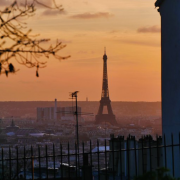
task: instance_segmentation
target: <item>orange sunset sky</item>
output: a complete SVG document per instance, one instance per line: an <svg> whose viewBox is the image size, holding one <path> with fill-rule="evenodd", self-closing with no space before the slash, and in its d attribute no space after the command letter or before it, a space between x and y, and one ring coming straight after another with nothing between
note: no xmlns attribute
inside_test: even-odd
<svg viewBox="0 0 180 180"><path fill-rule="evenodd" d="M112 101L161 101L161 58L160 35L160 16L154 5L155 0L61 0L56 0L57 3L63 5L64 9L63 13L42 8L38 8L35 16L26 20L28 27L33 29L33 33L40 33L40 38L51 38L51 43L54 43L57 38L68 46L59 53L65 56L71 54L71 58L60 62L56 59L50 58L45 69L39 69L40 78L36 78L35 73L35 69L28 69L18 64L20 71L13 75L10 74L8 78L3 75L0 76L0 84L1 92L0 101L30 101L43 100L53 101L56 97L58 101L67 101L69 97L69 92L76 91L81 91L78 95L78 100L85 101L87 96L90 101L99 101L101 97L103 66L103 59L104 48L106 45L108 60L108 74L110 97ZM6 0L0 0L0 8L7 4ZM43 0L43 2L50 3L50 0Z"/></svg>

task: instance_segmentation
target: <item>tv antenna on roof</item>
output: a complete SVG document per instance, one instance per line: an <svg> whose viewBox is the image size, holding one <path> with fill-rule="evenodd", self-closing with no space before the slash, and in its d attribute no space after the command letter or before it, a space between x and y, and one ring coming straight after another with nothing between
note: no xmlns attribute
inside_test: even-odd
<svg viewBox="0 0 180 180"><path fill-rule="evenodd" d="M76 117L76 134L77 148L79 154L79 135L78 131L79 133L78 129L78 125L79 127L78 122L78 112L77 99L77 95L79 91L75 91L71 93L70 94L71 98L74 99L75 97L76 104L75 108L76 107L75 113Z"/></svg>
<svg viewBox="0 0 180 180"><path fill-rule="evenodd" d="M78 154L79 152L79 126L78 115L85 115L94 116L94 114L92 113L84 112L80 112L79 114L78 110L77 99L77 94L80 92L78 91L73 91L75 92L71 92L69 93L70 99L73 99L71 100L75 99L75 112L71 112L73 111L73 107L72 106L72 111L60 111L56 113L60 113L62 112L66 114L72 114L76 116L76 126L75 124L76 128L76 139Z"/></svg>

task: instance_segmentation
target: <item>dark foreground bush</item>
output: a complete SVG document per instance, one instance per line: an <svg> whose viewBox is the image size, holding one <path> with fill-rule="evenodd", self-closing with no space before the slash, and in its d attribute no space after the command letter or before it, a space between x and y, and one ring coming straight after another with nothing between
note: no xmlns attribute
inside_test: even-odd
<svg viewBox="0 0 180 180"><path fill-rule="evenodd" d="M168 171L169 173L169 169L165 168L166 167L163 167L156 169L156 171L150 171L141 176L135 177L134 180L180 180L180 178L177 179L173 177L170 175L169 175Z"/></svg>

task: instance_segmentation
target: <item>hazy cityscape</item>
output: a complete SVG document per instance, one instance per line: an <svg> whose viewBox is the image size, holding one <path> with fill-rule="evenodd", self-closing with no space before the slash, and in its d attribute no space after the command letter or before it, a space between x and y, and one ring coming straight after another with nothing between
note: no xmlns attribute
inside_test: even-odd
<svg viewBox="0 0 180 180"><path fill-rule="evenodd" d="M106 123L99 125L94 125L95 117L100 102L78 102L78 106L81 107L81 112L85 112L92 113L92 115L79 115L79 128L80 140L86 133L86 141L91 139L104 138L109 138L110 134L113 133L117 136L118 135L128 136L130 134L139 137L150 134L154 137L157 135L162 135L161 124L161 102L112 102L112 107L118 123L118 126L112 126ZM31 128L36 129L36 132L42 132L48 134L52 134L57 135L57 139L65 138L67 142L71 139L75 139L75 117L64 120L59 119L55 120L53 119L37 121L37 107L54 107L54 102L0 102L1 116L1 128L6 128L6 126L10 126L12 119L19 128ZM57 103L59 107L67 107L72 106L72 102L62 102ZM68 116L74 116L73 114ZM12 143L15 143L14 139Z"/></svg>
<svg viewBox="0 0 180 180"><path fill-rule="evenodd" d="M75 143L77 142L76 129L75 102L74 101L30 102L0 102L1 116L0 124L1 126L1 139L0 137L1 146L4 150L5 157L8 158L9 148L11 148L12 156L15 156L16 148L19 147L19 157L23 157L24 148L29 152L33 147L33 155L39 157L38 150L41 147L41 157L45 156L45 147L48 147L48 154L52 154L55 150L56 154L61 152L67 155L68 153L75 154ZM93 156L91 160L94 165L94 170L93 177L98 179L98 175L94 174L98 169L98 165L100 162L102 168L106 166L104 163L104 154L100 154L98 162L96 152L103 152L106 147L107 152L110 149L112 138L124 136L124 139L130 137L136 137L137 140L150 135L156 140L157 135L162 135L161 114L161 102L112 102L112 108L118 124L115 126L106 122L99 124L95 124L95 117L100 102L92 102L87 100L87 101L78 101L78 114L79 128L78 132L79 140L79 153L92 151ZM39 178L39 161L38 159L34 161L34 172L35 170L34 178ZM56 156L55 166L59 168L58 162L68 162L67 161L68 156L61 159ZM59 178L59 170L55 173L49 169L48 176L52 178L54 175ZM72 166L76 167L76 159L72 154L69 163ZM109 163L109 168L113 167L112 162L112 156L110 156L106 159ZM27 166L27 171L25 176L27 179L31 178L30 170ZM42 178L47 176L47 172L42 169L41 171ZM64 177L68 177L69 175L66 170L60 170L64 172ZM55 106L59 110L55 115L54 112L46 110L55 110ZM49 159L49 168L53 168L52 160ZM79 163L83 163L83 157L79 156ZM45 164L45 162L42 158L41 164ZM124 170L123 177L126 176L125 169ZM18 175L23 174L24 178L24 171ZM62 151L60 148L60 143L62 147ZM133 176L135 172L133 172L131 176ZM44 110L43 115L41 112ZM55 145L53 150L53 145ZM61 169L63 165L61 164Z"/></svg>

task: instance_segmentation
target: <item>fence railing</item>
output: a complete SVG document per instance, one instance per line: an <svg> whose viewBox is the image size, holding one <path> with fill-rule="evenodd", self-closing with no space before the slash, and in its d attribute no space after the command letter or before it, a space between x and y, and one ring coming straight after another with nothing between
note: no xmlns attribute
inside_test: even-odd
<svg viewBox="0 0 180 180"><path fill-rule="evenodd" d="M169 169L172 176L179 177L180 163L180 143L174 143L174 139L172 134L171 139L171 144L167 144L165 136L163 138L159 137L154 141L151 136L141 138L137 141L135 137L129 136L125 141L124 137L120 136L116 138L111 137L109 141L104 141L103 145L97 140L96 146L92 145L91 141L87 144L79 145L79 154L76 142L73 147L68 144L64 147L62 144L49 146L30 146L8 147L1 148L0 157L0 180L27 179L77 179L90 180L94 179L105 180L113 179L114 180L118 179L123 180L128 179L132 179L149 171L153 171L160 167L165 167Z"/></svg>

